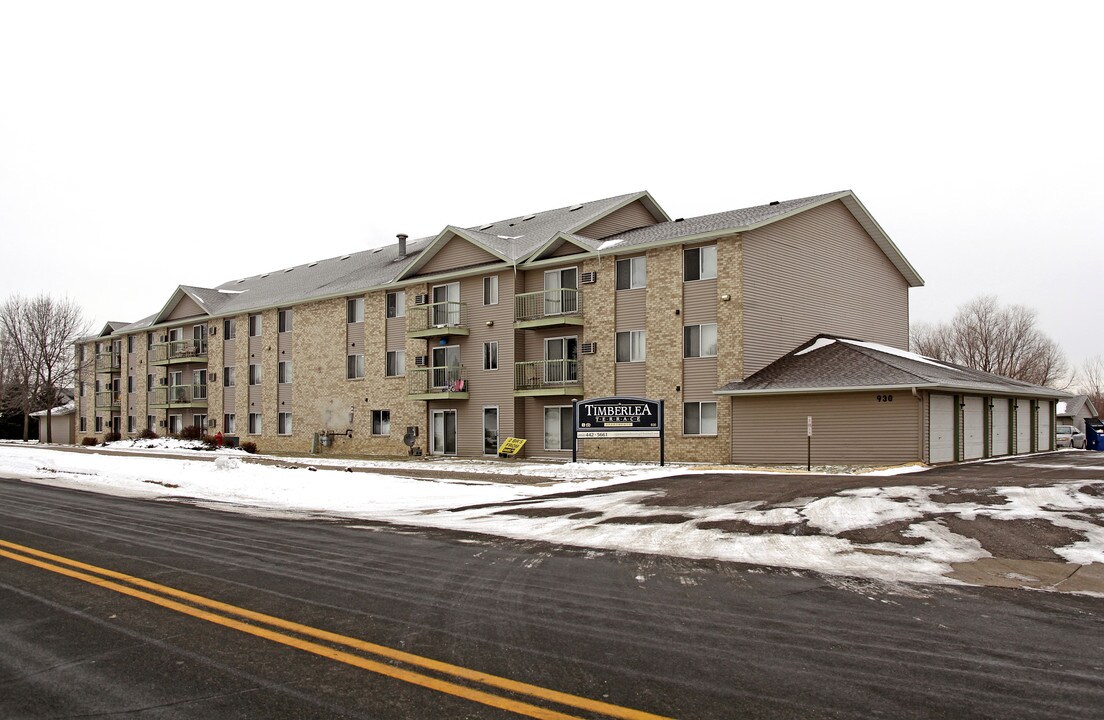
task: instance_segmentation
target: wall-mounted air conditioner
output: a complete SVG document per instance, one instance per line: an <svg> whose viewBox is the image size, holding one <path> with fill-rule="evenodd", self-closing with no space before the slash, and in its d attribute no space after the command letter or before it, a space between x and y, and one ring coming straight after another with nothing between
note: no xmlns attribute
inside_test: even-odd
<svg viewBox="0 0 1104 720"><path fill-rule="evenodd" d="M580 284L592 284L596 282L596 271L589 271L581 273L580 278Z"/></svg>
<svg viewBox="0 0 1104 720"><path fill-rule="evenodd" d="M597 351L597 342L587 342L581 344L580 349L581 354L595 354Z"/></svg>

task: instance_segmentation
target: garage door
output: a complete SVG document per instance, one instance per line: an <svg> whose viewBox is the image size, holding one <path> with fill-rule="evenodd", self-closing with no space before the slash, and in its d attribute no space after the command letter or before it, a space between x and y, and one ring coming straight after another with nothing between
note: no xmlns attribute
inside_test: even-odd
<svg viewBox="0 0 1104 720"><path fill-rule="evenodd" d="M955 460L954 453L954 396L931 394L929 398L929 462L936 463L951 462Z"/></svg>
<svg viewBox="0 0 1104 720"><path fill-rule="evenodd" d="M1024 398L1018 398L1015 400L1016 410L1016 438L1015 453L1020 454L1031 452L1031 400Z"/></svg>
<svg viewBox="0 0 1104 720"><path fill-rule="evenodd" d="M992 398L991 402L992 407L991 413L991 439L992 445L991 454L995 456L1006 455L1010 453L1009 440L1009 401L1005 398Z"/></svg>
<svg viewBox="0 0 1104 720"><path fill-rule="evenodd" d="M1037 449L1041 451L1051 450L1051 405L1049 401L1041 399L1038 403L1037 426L1038 430L1037 445Z"/></svg>
<svg viewBox="0 0 1104 720"><path fill-rule="evenodd" d="M976 459L983 458L985 453L984 432L984 403L982 397L974 396L966 396L963 400L964 405L963 412L963 459Z"/></svg>

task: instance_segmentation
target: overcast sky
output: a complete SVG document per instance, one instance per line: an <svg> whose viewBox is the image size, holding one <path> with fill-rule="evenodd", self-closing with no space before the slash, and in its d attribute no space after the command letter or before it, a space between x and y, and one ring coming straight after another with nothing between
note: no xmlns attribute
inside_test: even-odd
<svg viewBox="0 0 1104 720"><path fill-rule="evenodd" d="M134 320L158 310L179 283L204 286L394 241L394 234L433 235L447 224L466 226L647 188L672 217L685 217L852 188L927 282L910 293L913 321L948 320L958 305L984 292L1038 309L1042 329L1059 341L1072 363L1104 351L1104 139L1100 3L672 3L620 2L490 3L310 3L0 2L0 291L69 295L83 304L91 321Z"/></svg>

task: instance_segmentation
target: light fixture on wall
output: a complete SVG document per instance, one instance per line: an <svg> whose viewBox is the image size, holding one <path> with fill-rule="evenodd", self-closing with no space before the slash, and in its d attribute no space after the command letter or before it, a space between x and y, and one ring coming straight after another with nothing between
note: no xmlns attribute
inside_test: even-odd
<svg viewBox="0 0 1104 720"><path fill-rule="evenodd" d="M494 326L494 322L493 320L489 320L484 324L488 327L492 327Z"/></svg>
<svg viewBox="0 0 1104 720"><path fill-rule="evenodd" d="M722 294L720 298L722 301L727 302L731 300L731 296L728 294Z"/></svg>

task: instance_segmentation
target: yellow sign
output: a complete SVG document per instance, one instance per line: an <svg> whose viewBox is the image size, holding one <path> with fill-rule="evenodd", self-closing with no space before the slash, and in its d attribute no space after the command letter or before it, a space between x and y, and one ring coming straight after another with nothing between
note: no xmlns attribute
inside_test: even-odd
<svg viewBox="0 0 1104 720"><path fill-rule="evenodd" d="M498 454L515 455L522 449L527 439L521 438L508 437L498 449Z"/></svg>

